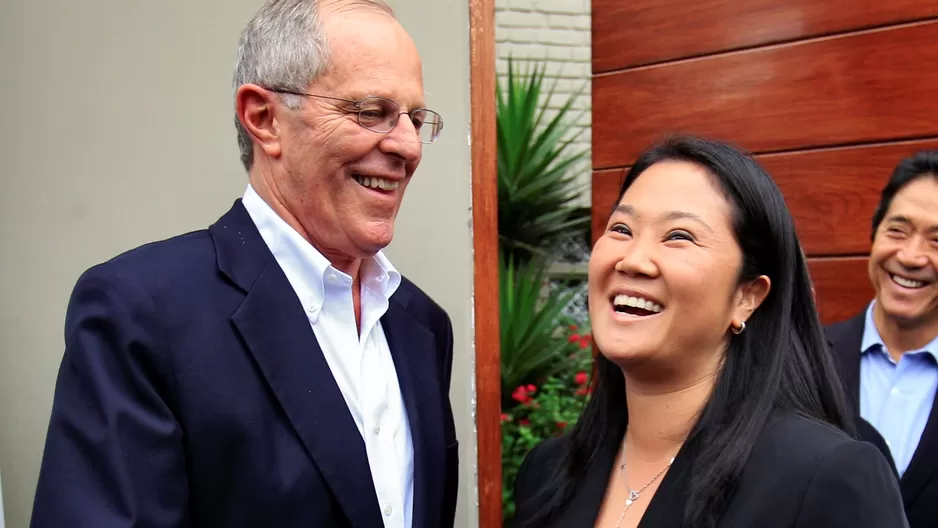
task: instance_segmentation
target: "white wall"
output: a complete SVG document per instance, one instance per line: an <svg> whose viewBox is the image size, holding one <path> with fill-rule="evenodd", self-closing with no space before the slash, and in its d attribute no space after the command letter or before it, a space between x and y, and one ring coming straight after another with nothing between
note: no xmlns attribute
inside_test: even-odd
<svg viewBox="0 0 938 528"><path fill-rule="evenodd" d="M545 84L549 87L556 79L557 83L554 97L550 101L549 108L557 109L574 93L581 93L575 100L570 117L578 116L585 110L576 123L581 133L573 146L576 150L591 149L591 0L495 0L496 12L496 52L498 59L496 64L500 82L504 82L507 71L507 59L510 55L514 61L532 59L546 63ZM582 205L590 205L590 163L586 162L580 181L583 186Z"/></svg>
<svg viewBox="0 0 938 528"><path fill-rule="evenodd" d="M27 527L57 371L63 350L63 319L70 290L82 270L136 245L209 225L241 194L247 179L238 160L233 123L230 82L239 31L262 2L258 0L166 0L152 3L117 0L52 1L6 0L0 4L0 114L5 118L0 134L0 157L4 162L0 200L0 428L0 463L7 528ZM471 241L469 228L468 71L468 0L398 0L392 2L423 53L428 101L445 116L446 125L442 141L428 148L405 200L397 237L389 251L396 265L423 287L444 306L453 318L457 349L451 394L462 444L460 498L457 526L475 526L474 429L472 416Z"/></svg>
<svg viewBox="0 0 938 528"><path fill-rule="evenodd" d="M460 445L460 496L456 518L456 528L478 526L474 402L474 360L472 314L473 268L472 259L469 122L470 110L468 0L389 0L398 18L413 37L423 58L426 99L429 107L441 113L444 121L443 133L437 142L424 148L424 158L408 188L395 230L395 238L386 252L402 273L412 278L445 308L453 320L455 345L451 397Z"/></svg>

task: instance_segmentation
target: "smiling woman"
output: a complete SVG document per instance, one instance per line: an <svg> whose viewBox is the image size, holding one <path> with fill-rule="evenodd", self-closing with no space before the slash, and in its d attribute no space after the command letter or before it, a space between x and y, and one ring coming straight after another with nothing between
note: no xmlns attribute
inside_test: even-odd
<svg viewBox="0 0 938 528"><path fill-rule="evenodd" d="M714 527L858 527L907 526L897 482L884 456L871 445L852 440L853 428L815 308L805 260L783 197L769 175L750 157L728 145L692 137L674 137L644 153L629 171L605 230L594 247L589 266L589 312L597 351L594 394L576 425L565 436L542 443L529 454L516 479L517 526Z"/></svg>

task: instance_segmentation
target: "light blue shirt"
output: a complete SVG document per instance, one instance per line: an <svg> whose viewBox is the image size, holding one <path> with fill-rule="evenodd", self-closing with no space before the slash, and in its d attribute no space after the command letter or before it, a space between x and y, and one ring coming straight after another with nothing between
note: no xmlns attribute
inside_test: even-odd
<svg viewBox="0 0 938 528"><path fill-rule="evenodd" d="M921 349L905 352L897 364L890 356L876 327L873 318L874 300L867 309L861 347L860 380L860 414L880 432L891 452L900 476L904 474L914 454L929 417L938 385L938 336Z"/></svg>

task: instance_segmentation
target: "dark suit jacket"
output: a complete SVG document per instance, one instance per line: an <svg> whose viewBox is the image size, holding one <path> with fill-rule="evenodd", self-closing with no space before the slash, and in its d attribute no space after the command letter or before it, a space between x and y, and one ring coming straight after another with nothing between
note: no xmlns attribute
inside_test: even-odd
<svg viewBox="0 0 938 528"><path fill-rule="evenodd" d="M736 490L729 500L718 526L722 528L901 528L907 526L896 479L879 451L868 443L854 440L834 428L791 413L785 413L765 427L745 466ZM683 518L692 459L696 450L692 441L683 447L651 500L640 524L640 528L684 528ZM620 438L608 441L599 459L587 468L585 477L555 523L550 527L593 527L617 456ZM548 482L569 438L565 437L541 443L528 455L518 473L515 491L518 526L544 504L532 499L542 484Z"/></svg>
<svg viewBox="0 0 938 528"><path fill-rule="evenodd" d="M138 248L86 271L77 282L67 312L65 334L66 348L56 386L52 414L35 499L33 528L92 527L379 527L383 523L363 442L296 295L239 199L230 211L209 228ZM457 443L449 398L453 338L448 314L405 278L391 300L382 322L396 368L412 432L414 452L414 528L452 527L457 487Z"/></svg>
<svg viewBox="0 0 938 528"><path fill-rule="evenodd" d="M900 485L909 522L912 528L938 528L938 396L937 396L917 448L906 471L901 478ZM865 311L851 319L831 325L826 330L838 368L855 412L859 415L860 376L861 346L865 323Z"/></svg>

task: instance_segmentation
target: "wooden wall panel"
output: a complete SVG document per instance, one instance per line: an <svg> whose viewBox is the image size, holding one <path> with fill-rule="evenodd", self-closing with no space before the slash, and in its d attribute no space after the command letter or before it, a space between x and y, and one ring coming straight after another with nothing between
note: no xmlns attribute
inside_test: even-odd
<svg viewBox="0 0 938 528"><path fill-rule="evenodd" d="M594 244L600 235L604 232L609 215L618 197L618 193L627 171L626 169L617 169L604 171L594 171L592 176L591 195L592 212L591 219L591 239Z"/></svg>
<svg viewBox="0 0 938 528"><path fill-rule="evenodd" d="M874 293L868 277L866 256L852 258L808 259L809 272L815 288L819 314L823 325L845 320L857 314L864 309L873 297Z"/></svg>
<svg viewBox="0 0 938 528"><path fill-rule="evenodd" d="M938 75L928 74L938 60L938 20L898 27L754 50L597 76L593 80L593 167L597 169L626 166L652 141L671 131L687 131L733 142L747 149L757 152L938 136Z"/></svg>
<svg viewBox="0 0 938 528"><path fill-rule="evenodd" d="M760 162L774 178L784 195L795 221L799 236L807 255L849 255L866 254L870 251L871 220L881 192L899 161L919 150L938 148L938 139L846 148L757 156Z"/></svg>
<svg viewBox="0 0 938 528"><path fill-rule="evenodd" d="M938 149L938 139L855 147L837 148L755 156L777 183L784 195L793 217L806 254L810 256L836 256L866 254L870 247L870 222L881 191L896 165L901 159L923 149ZM597 238L605 228L606 218L613 205L626 172L625 168L593 172L592 201L597 212L593 216L593 241Z"/></svg>
<svg viewBox="0 0 938 528"><path fill-rule="evenodd" d="M593 24L592 53L594 74L663 61L793 40L938 16L938 2L918 0L868 1L847 0L592 0Z"/></svg>

